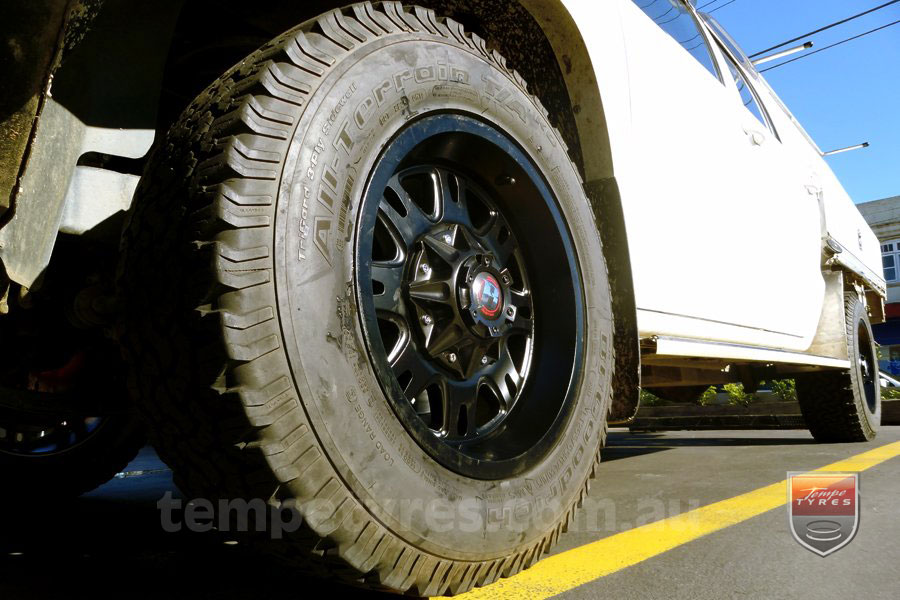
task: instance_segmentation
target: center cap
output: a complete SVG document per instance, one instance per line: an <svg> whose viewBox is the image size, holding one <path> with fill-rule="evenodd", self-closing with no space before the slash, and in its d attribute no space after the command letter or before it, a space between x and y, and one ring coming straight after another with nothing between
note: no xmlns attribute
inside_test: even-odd
<svg viewBox="0 0 900 600"><path fill-rule="evenodd" d="M503 308L502 291L501 287L497 279L492 274L485 272L481 272L475 277L471 284L471 295L473 308L479 311L482 315L488 319L496 319Z"/></svg>

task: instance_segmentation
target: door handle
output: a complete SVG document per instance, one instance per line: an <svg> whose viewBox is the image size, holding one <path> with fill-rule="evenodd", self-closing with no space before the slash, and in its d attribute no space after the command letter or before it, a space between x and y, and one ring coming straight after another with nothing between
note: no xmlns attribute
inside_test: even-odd
<svg viewBox="0 0 900 600"><path fill-rule="evenodd" d="M755 128L751 127L744 127L744 132L748 137L753 146L760 146L764 144L766 140L765 134L761 131Z"/></svg>

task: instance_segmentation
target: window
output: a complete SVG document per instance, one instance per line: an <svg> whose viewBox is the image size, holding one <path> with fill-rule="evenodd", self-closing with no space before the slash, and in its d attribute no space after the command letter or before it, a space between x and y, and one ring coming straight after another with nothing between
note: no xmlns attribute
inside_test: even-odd
<svg viewBox="0 0 900 600"><path fill-rule="evenodd" d="M738 66L727 52L723 52L724 56L739 92L744 106L758 119L760 123L770 130L772 129L766 117L753 89L747 82Z"/></svg>
<svg viewBox="0 0 900 600"><path fill-rule="evenodd" d="M695 19L682 0L633 0L638 7L664 31L678 43L699 62L715 77L719 80L719 73L706 39Z"/></svg>
<svg viewBox="0 0 900 600"><path fill-rule="evenodd" d="M900 239L894 241L886 242L881 245L884 276L886 282L898 282L898 266L900 266Z"/></svg>
<svg viewBox="0 0 900 600"><path fill-rule="evenodd" d="M758 78L756 68L746 54L727 32L713 17L706 13L701 13L702 17L718 37L720 41L737 60L742 64L744 68L754 79Z"/></svg>

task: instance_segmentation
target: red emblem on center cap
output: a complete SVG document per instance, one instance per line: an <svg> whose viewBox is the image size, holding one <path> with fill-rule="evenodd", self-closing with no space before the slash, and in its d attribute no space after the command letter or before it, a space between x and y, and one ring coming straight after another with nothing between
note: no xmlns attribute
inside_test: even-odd
<svg viewBox="0 0 900 600"><path fill-rule="evenodd" d="M477 275L471 285L473 302L477 309L487 318L492 319L496 317L502 308L502 290L498 281L493 275L484 272Z"/></svg>
<svg viewBox="0 0 900 600"><path fill-rule="evenodd" d="M825 556L836 551L851 541L857 531L859 510L858 473L807 472L809 473L788 473L789 518L793 536L803 546L821 556Z"/></svg>

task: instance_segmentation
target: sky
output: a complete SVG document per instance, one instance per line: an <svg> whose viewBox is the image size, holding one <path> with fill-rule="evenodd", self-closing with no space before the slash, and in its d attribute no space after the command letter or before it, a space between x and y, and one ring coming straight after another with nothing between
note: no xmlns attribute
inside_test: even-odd
<svg viewBox="0 0 900 600"><path fill-rule="evenodd" d="M871 147L825 158L855 203L860 203L900 195L900 24L767 72L763 75L822 150L826 151L869 141ZM737 0L726 5L729 0L718 0L703 10L721 9L711 13L743 48L748 55L884 3L889 0ZM815 45L810 51L900 19L900 3L888 7L811 37ZM697 5L702 6L712 0L697 0ZM786 59L759 66L763 69Z"/></svg>

